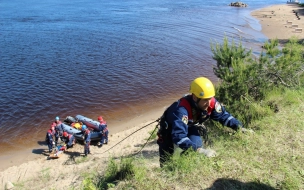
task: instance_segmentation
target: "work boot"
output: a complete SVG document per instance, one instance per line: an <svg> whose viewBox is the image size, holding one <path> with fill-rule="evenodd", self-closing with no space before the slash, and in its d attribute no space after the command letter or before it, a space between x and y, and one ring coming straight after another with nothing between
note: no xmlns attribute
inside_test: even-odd
<svg viewBox="0 0 304 190"><path fill-rule="evenodd" d="M98 141L97 146L100 146L102 144L99 142Z"/></svg>
<svg viewBox="0 0 304 190"><path fill-rule="evenodd" d="M103 144L108 144L108 141L107 141Z"/></svg>

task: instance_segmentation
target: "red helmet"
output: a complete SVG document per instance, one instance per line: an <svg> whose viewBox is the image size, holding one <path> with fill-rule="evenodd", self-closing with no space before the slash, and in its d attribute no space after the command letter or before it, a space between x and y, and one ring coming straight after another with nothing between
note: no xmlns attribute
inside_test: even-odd
<svg viewBox="0 0 304 190"><path fill-rule="evenodd" d="M102 116L99 116L98 119L98 121L103 121L103 120Z"/></svg>
<svg viewBox="0 0 304 190"><path fill-rule="evenodd" d="M68 133L67 132L63 132L63 136L66 137L68 136Z"/></svg>

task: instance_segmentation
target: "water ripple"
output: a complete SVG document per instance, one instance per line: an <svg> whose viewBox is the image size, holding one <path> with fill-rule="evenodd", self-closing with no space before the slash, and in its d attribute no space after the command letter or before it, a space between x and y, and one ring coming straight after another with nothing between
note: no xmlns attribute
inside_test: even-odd
<svg viewBox="0 0 304 190"><path fill-rule="evenodd" d="M53 119L58 114L62 119L69 115L81 114L94 118L102 113L110 121L118 121L128 117L134 117L153 106L157 106L164 99L186 93L190 82L195 77L204 75L216 81L212 68L215 63L210 48L210 40L221 40L225 34L234 37L242 36L249 41L257 44L261 41L255 39L256 31L251 29L249 23L254 21L242 18L248 14L248 10L228 7L224 1L202 1L196 0L184 2L160 1L94 1L84 3L80 1L72 2L64 2L55 0L40 2L30 0L25 2L18 0L1 3L0 28L0 91L0 148L16 148L14 142L21 139L29 144L37 143L38 139L44 140L45 133ZM273 2L251 1L252 7L256 7ZM244 32L240 33L232 27L238 28Z"/></svg>

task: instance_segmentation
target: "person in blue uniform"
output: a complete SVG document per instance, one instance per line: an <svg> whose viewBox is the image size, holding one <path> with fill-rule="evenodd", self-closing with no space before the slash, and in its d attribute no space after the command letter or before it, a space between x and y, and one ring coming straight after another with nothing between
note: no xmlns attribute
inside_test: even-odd
<svg viewBox="0 0 304 190"><path fill-rule="evenodd" d="M63 129L61 125L62 123L59 119L58 115L57 117L56 115L54 122L52 124L55 128L55 133L56 131L55 136L55 145L57 146L59 138L62 140Z"/></svg>
<svg viewBox="0 0 304 190"><path fill-rule="evenodd" d="M67 149L72 148L75 143L75 137L71 134L66 133L68 132L63 132L63 141L65 142L66 146Z"/></svg>
<svg viewBox="0 0 304 190"><path fill-rule="evenodd" d="M106 121L101 117L103 116L99 116L98 119L99 123L100 121L99 128L101 135L101 139L99 143L98 144L99 147L102 147L103 144L107 144L108 142L108 135L109 131L108 130Z"/></svg>
<svg viewBox="0 0 304 190"><path fill-rule="evenodd" d="M211 81L204 77L199 77L192 81L190 88L190 93L167 108L160 120L160 128L158 132L158 138L157 142L159 146L160 164L161 167L171 157L174 152L174 145L180 148L184 151L190 148L197 152L205 155L208 157L212 157L216 156L216 151L209 149L204 149L202 139L200 136L197 125L201 124L209 118L219 122L223 125L231 128L235 130L242 129L243 132L247 131L243 127L241 122L235 118L214 98L215 94L215 90Z"/></svg>
<svg viewBox="0 0 304 190"><path fill-rule="evenodd" d="M53 128L55 128L52 124L50 128L47 132L46 135L46 139L45 139L48 146L49 152L50 154L53 150L53 146L55 145L54 139L53 139L55 135L55 129Z"/></svg>
<svg viewBox="0 0 304 190"><path fill-rule="evenodd" d="M88 153L89 155L90 153L90 147L91 135L90 130L85 126L87 125L82 125L82 132L84 136L84 153L86 157Z"/></svg>

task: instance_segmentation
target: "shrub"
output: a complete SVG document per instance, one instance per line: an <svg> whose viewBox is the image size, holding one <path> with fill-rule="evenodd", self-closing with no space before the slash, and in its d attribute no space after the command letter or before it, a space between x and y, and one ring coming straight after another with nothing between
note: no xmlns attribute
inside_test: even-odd
<svg viewBox="0 0 304 190"><path fill-rule="evenodd" d="M225 37L223 44L211 44L211 48L214 55L213 57L217 62L217 66L214 70L215 75L220 78L220 84L216 88L216 93L219 101L223 102L226 106L235 116L245 123L249 123L253 120L265 116L269 113L269 108L276 112L275 108L271 106L269 102L265 102L261 103L265 97L267 92L275 88L285 87L290 88L298 87L303 79L303 73L304 69L303 64L303 49L296 38L291 38L284 48L280 50L278 46L278 40L276 39L265 43L264 46L265 52L262 52L258 60L251 57L251 51L246 51L240 42L238 46L237 46L232 39L230 46L227 37Z"/></svg>

